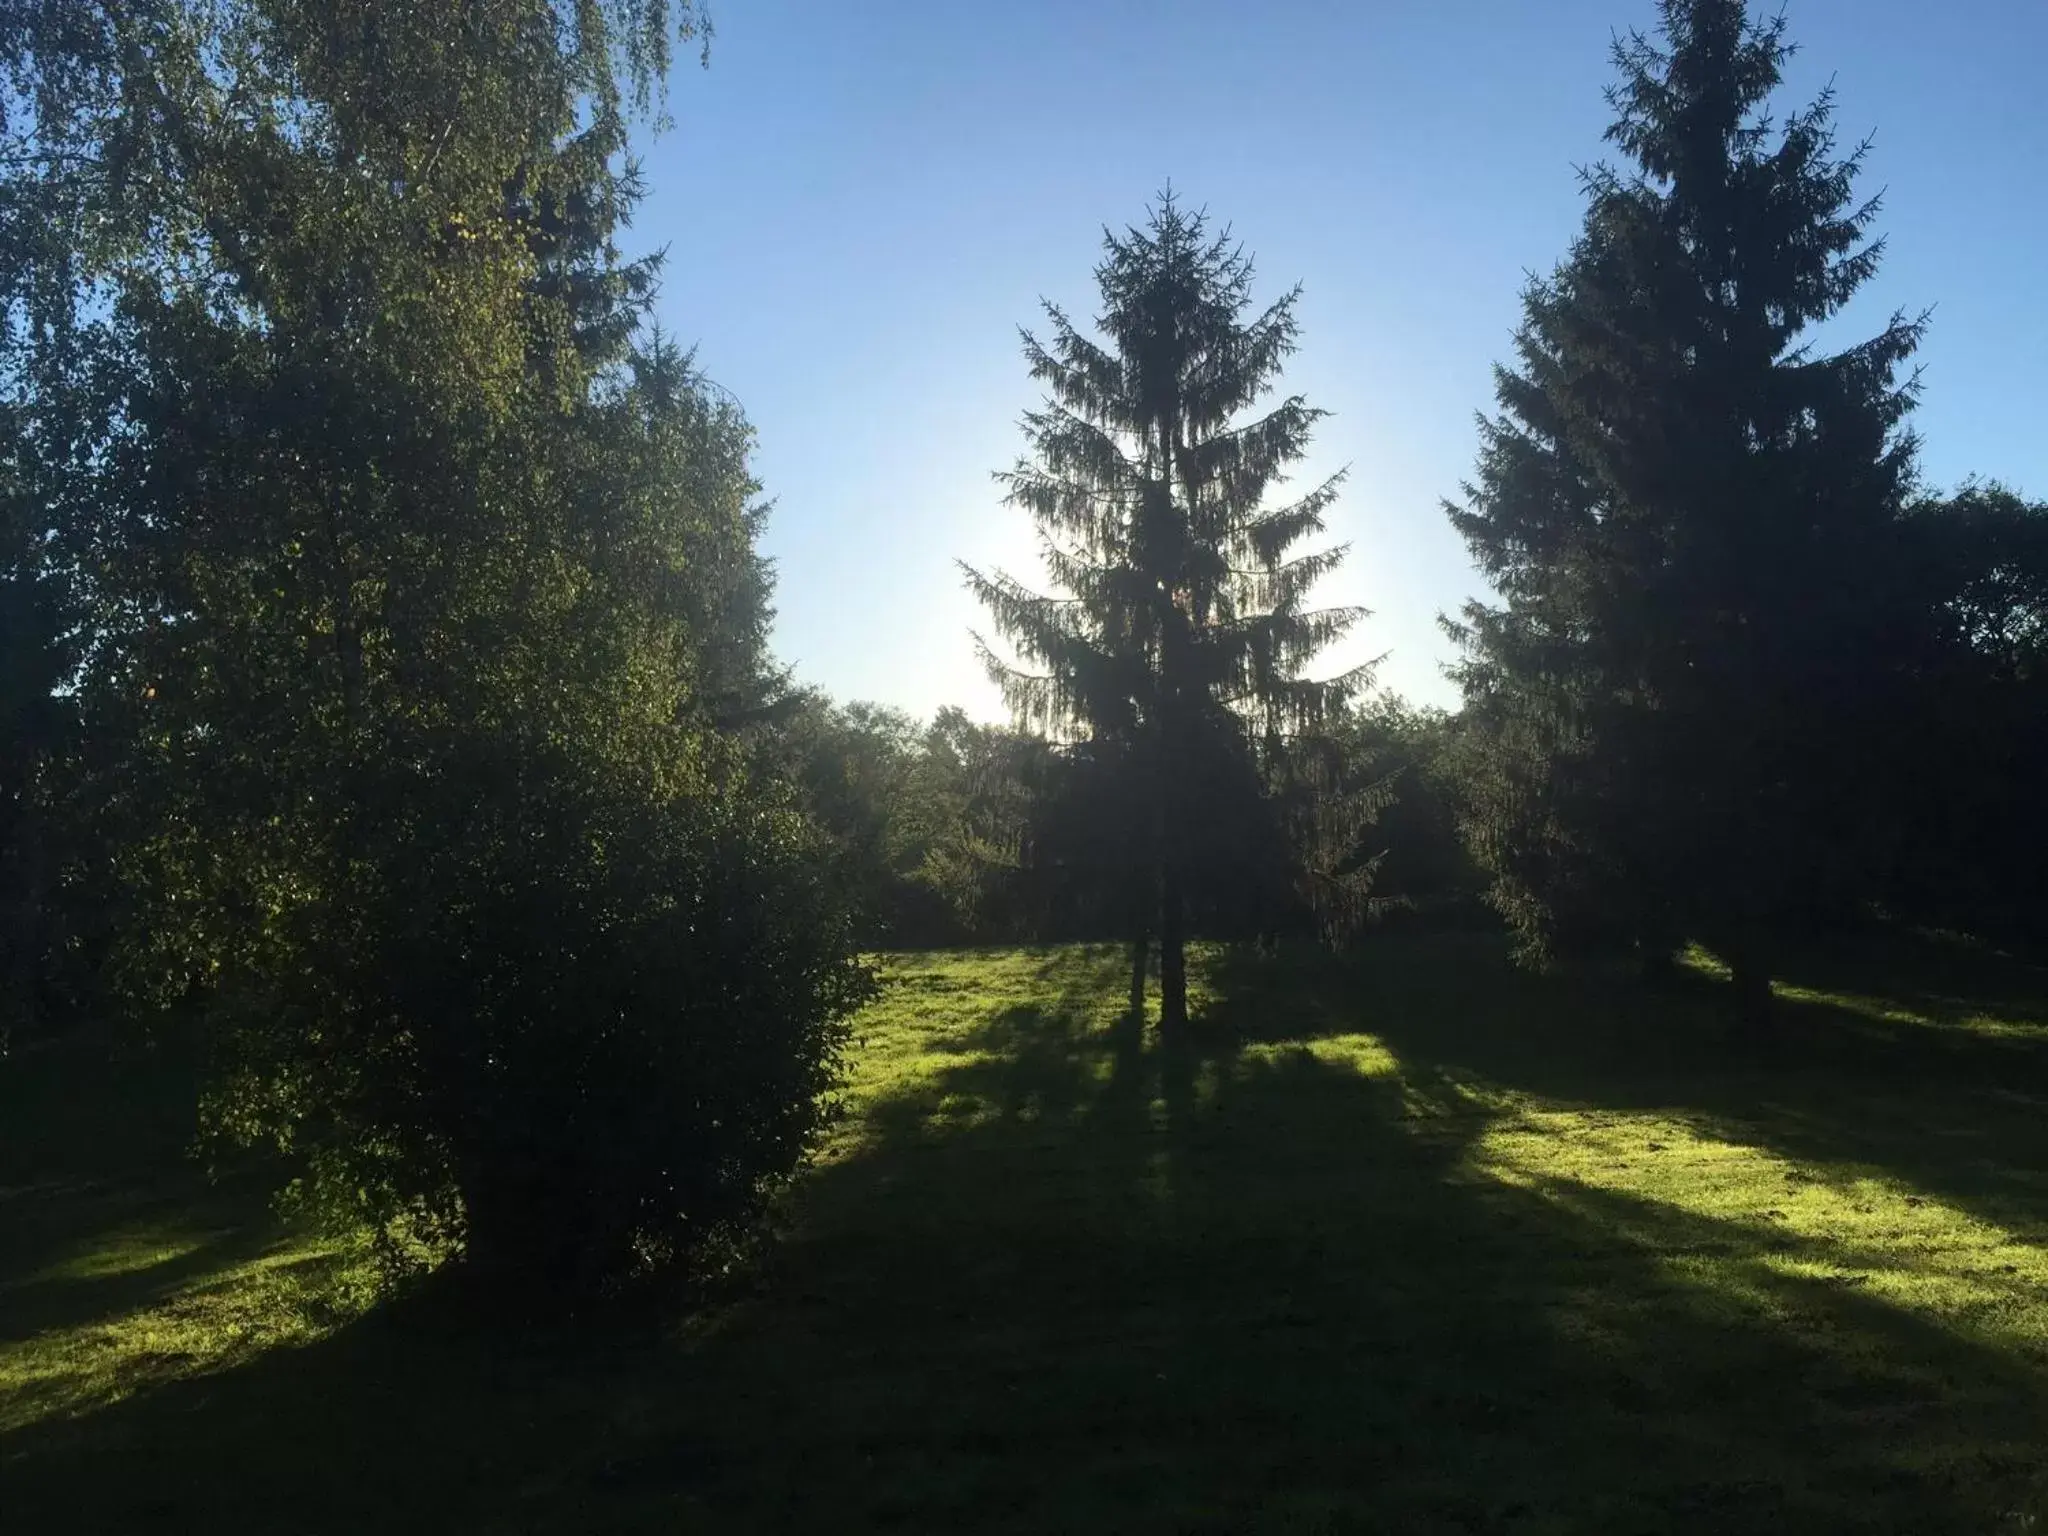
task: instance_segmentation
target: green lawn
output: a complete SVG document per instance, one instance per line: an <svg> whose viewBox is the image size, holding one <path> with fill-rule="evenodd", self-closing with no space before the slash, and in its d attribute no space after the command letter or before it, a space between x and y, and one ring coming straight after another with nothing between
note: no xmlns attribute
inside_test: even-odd
<svg viewBox="0 0 2048 1536"><path fill-rule="evenodd" d="M433 1297L369 1310L352 1252L278 1234L246 1191L209 1189L156 1152L184 1134L140 1063L73 1103L74 1065L45 1051L0 1064L0 1531L278 1531L1973 1531L2048 1530L2048 976L1966 949L1913 942L1814 959L1785 991L1786 1038L1767 1055L1730 1055L1710 979L1658 996L1611 977L1522 977L1486 938L1385 934L1354 964L1207 956L1198 1037L1169 1051L1121 1022L1117 956L1085 948L897 957L885 999L865 1018L848 1113L759 1270L702 1316L505 1339Z"/></svg>

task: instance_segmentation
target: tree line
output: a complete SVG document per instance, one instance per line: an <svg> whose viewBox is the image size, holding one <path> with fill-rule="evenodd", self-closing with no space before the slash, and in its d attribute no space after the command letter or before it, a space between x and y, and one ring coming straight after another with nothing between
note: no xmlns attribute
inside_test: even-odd
<svg viewBox="0 0 2048 1536"><path fill-rule="evenodd" d="M1621 949L1658 974L1694 941L1723 955L1756 1022L1785 953L1818 929L1882 916L2038 943L2048 510L1988 479L1940 496L1919 481L1911 358L1927 321L1902 314L1854 346L1820 345L1883 255L1827 97L1772 118L1789 35L1735 0L1663 0L1658 31L1617 45L1610 164L1585 177L1580 236L1528 292L1470 485L1446 509L1495 595L1452 617L1462 708L1418 711L1319 660L1369 616L1312 600L1346 551L1320 541L1343 484L1288 485L1323 415L1281 384L1299 337L1293 289L1264 300L1242 247L1170 194L1103 246L1092 325L1049 307L1024 361L1046 394L1000 487L1039 533L1043 578L965 569L991 624L981 652L1016 717L1009 727L832 701L800 687L769 653L773 593L745 416L650 319L661 262L620 249L641 187L633 131L656 118L672 49L706 37L690 4L459 0L15 0L0 7L0 714L6 1021L17 1039L90 1026L204 1062L203 1136L216 1153L268 1157L302 1206L374 1233L394 1273L452 1256L490 1287L559 1303L724 1251L815 1141L880 947L1092 938L1128 945L1132 1006L1184 1027L1190 940L1365 942L1382 922L1504 920L1532 963Z"/></svg>

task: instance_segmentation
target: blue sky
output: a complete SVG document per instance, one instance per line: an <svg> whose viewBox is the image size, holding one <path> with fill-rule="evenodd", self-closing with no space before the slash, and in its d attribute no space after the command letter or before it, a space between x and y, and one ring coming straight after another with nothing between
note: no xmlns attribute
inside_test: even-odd
<svg viewBox="0 0 2048 1536"><path fill-rule="evenodd" d="M809 684L926 713L948 701L1000 715L967 636L980 617L958 583L956 557L1035 575L1028 526L989 478L1019 453L1018 414L1035 400L1015 339L1043 296L1088 316L1102 225L1135 222L1164 182L1231 225L1258 259L1265 294L1302 281L1303 345L1285 382L1331 412L1302 477L1349 464L1353 477L1330 530L1352 553L1320 595L1375 610L1338 663L1386 652L1380 682L1422 702L1453 703L1435 616L1483 589L1439 508L1469 472L1493 363L1506 353L1524 274L1556 262L1580 217L1574 168L1601 156L1610 33L1653 19L1649 0L1266 0L1254 5L1190 0L866 0L715 0L711 68L679 65L670 90L674 127L643 151L650 191L631 240L670 252L658 316L744 404L759 433L756 468L777 505L766 544L779 567L777 650ZM1934 308L1919 419L1926 481L1943 487L1975 472L2048 496L2048 296L2048 106L2038 92L2048 24L2043 0L1789 0L1796 59L1785 105L1835 79L1844 142L1874 133L1865 187L1885 190L1889 258L1850 322L1870 330L1893 308Z"/></svg>

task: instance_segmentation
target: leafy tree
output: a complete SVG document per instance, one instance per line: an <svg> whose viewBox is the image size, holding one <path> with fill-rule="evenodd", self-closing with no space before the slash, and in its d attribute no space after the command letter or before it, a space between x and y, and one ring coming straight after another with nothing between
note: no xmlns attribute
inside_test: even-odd
<svg viewBox="0 0 2048 1536"><path fill-rule="evenodd" d="M1142 228L1105 236L1098 342L1048 303L1049 344L1025 332L1025 357L1049 396L1023 423L1030 451L1004 479L1012 502L1034 518L1052 591L1041 594L1006 574L965 569L969 584L1020 661L1013 665L982 644L991 672L1024 722L1089 740L1097 771L1119 777L1135 838L1133 1000L1142 1003L1150 934L1161 944L1161 1027L1171 1029L1186 1019L1185 943L1191 878L1220 820L1203 813L1221 802L1257 808L1257 747L1317 728L1367 680L1365 668L1326 680L1303 675L1314 656L1359 620L1357 609L1307 609L1309 589L1342 558L1343 548L1291 553L1320 530L1342 475L1281 506L1267 498L1303 454L1320 413L1295 396L1248 420L1297 344L1296 290L1254 313L1251 259L1167 194Z"/></svg>
<svg viewBox="0 0 2048 1536"><path fill-rule="evenodd" d="M835 843L837 876L864 917L862 936L869 943L919 946L1036 937L1047 931L1048 911L1030 887L1033 837L1052 772L1052 749L1042 739L1006 728L975 723L956 707L943 708L924 726L899 710L858 702L838 706L815 694L801 697L776 729L777 749L806 793L807 803Z"/></svg>
<svg viewBox="0 0 2048 1536"><path fill-rule="evenodd" d="M921 853L915 879L944 903L961 932L983 943L1035 937L1037 925L1026 884L1035 816L1054 762L1050 743L1028 733L973 721L961 710L951 706L941 709L926 728L912 772L906 808L906 828Z"/></svg>
<svg viewBox="0 0 2048 1536"><path fill-rule="evenodd" d="M105 179L113 169L86 150L95 142L86 125L114 105L78 88L90 70L42 69L44 54L84 40L73 5L0 4L0 159L0 995L0 1050L11 1027L37 1020L60 986L75 982L63 952L89 923L94 903L77 899L65 876L99 861L80 834L67 788L77 777L78 713L69 685L80 661L82 594L79 572L54 532L71 510L77 469L98 440L109 407L94 375L95 342L108 328L69 280L83 253L111 254L120 243L91 208L85 189Z"/></svg>
<svg viewBox="0 0 2048 1536"><path fill-rule="evenodd" d="M1390 694L1347 710L1332 732L1348 781L1367 788L1383 786L1384 804L1349 850L1349 860L1372 863L1371 893L1383 910L1428 915L1454 914L1476 905L1483 883L1459 832L1458 815L1462 792L1460 756L1463 744L1459 718L1437 709L1414 706Z"/></svg>
<svg viewBox="0 0 2048 1536"><path fill-rule="evenodd" d="M0 1055L16 1027L34 1021L40 996L53 977L54 907L62 848L56 769L68 760L74 732L73 710L59 692L74 664L66 643L68 625L62 572L50 569L46 536L38 523L33 487L39 478L32 439L17 426L0 447L0 894ZM0 410L0 433L7 432L6 414Z"/></svg>
<svg viewBox="0 0 2048 1536"><path fill-rule="evenodd" d="M1921 644L1900 528L1913 473L1912 382L1899 377L1922 323L1898 316L1867 342L1818 352L1806 333L1837 316L1877 268L1883 244L1868 237L1879 205L1853 196L1862 153L1836 154L1829 95L1777 122L1766 111L1790 49L1783 19L1753 23L1738 0L1664 0L1659 39L1633 34L1616 44L1611 142L1631 164L1587 174L1585 227L1564 264L1527 291L1515 365L1496 374L1500 415L1485 423L1477 479L1449 513L1502 600L1469 606L1460 626L1467 712L1480 736L1470 813L1475 845L1496 877L1494 897L1534 951L1582 940L1634 939L1654 964L1690 935L1724 951L1747 1003L1762 1004L1778 934L1853 906L1889 853L1882 833L1902 787L1875 773Z"/></svg>
<svg viewBox="0 0 2048 1536"><path fill-rule="evenodd" d="M1916 548L1943 617L1945 636L1954 650L1967 653L1992 675L2017 681L2031 680L2048 671L2048 503L2030 502L2011 488L1997 483L1971 481L1949 498L1925 501L1914 508Z"/></svg>
<svg viewBox="0 0 2048 1536"><path fill-rule="evenodd" d="M635 576L666 585L649 599L670 602L695 641L693 702L711 721L731 731L761 721L781 707L789 689L769 655L774 570L757 545L770 511L747 459L755 437L737 401L695 369L694 356L657 331L633 342L624 375L607 380L593 403L606 419L594 437L599 454L583 475L586 496L642 501L648 521L676 529L677 543L658 560L647 560L644 552L614 547L607 550L620 577Z"/></svg>
<svg viewBox="0 0 2048 1536"><path fill-rule="evenodd" d="M806 804L834 846L834 877L860 919L860 938L868 945L944 943L959 938L941 902L915 879L923 852L907 813L919 744L919 725L903 711L858 701L841 706L816 693L799 696L778 726L773 749L803 791Z"/></svg>
<svg viewBox="0 0 2048 1536"><path fill-rule="evenodd" d="M2048 774L2048 507L1995 483L1970 483L1950 497L1928 499L1913 510L1914 547L1940 643L1895 748L1919 789L1902 807L1907 844L1885 891L1886 900L1907 916L2004 940L2038 945L2048 937L2048 910L2039 887L2038 858L2048 830L2039 788Z"/></svg>
<svg viewBox="0 0 2048 1536"><path fill-rule="evenodd" d="M846 1015L867 987L818 839L788 789L763 778L722 728L774 690L763 655L767 589L744 420L641 322L656 268L613 249L637 186L624 167L628 98L659 78L678 13L658 4L558 8L542 0L161 2L123 9L78 5L9 59L15 100L35 104L7 206L73 208L78 238L38 256L28 320L79 315L102 408L63 417L97 435L66 459L57 529L86 604L78 696L95 766L90 791L133 913L112 960L131 998L204 1019L216 1066L205 1122L221 1143L274 1143L300 1160L309 1201L380 1230L394 1256L449 1241L492 1283L564 1298L699 1248L748 1215L821 1125ZM20 398L43 421L69 403L29 379Z"/></svg>

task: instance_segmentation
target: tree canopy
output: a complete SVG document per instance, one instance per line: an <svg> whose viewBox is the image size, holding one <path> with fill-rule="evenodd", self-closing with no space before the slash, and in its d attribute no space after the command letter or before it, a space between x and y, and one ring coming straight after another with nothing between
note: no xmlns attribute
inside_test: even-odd
<svg viewBox="0 0 2048 1536"><path fill-rule="evenodd" d="M1752 992L1767 973L1769 939L1853 902L1886 852L1872 828L1899 787L1873 773L1920 638L1899 530L1914 485L1913 375L1903 374L1924 322L1898 315L1864 342L1818 351L1809 333L1839 316L1876 269L1883 243L1870 235L1880 205L1854 194L1862 150L1837 153L1829 94L1777 121L1768 112L1790 49L1784 17L1756 23L1739 0L1664 0L1659 35L1618 41L1609 140L1625 161L1586 174L1584 230L1557 271L1528 288L1515 363L1497 372L1498 416L1484 422L1478 474L1450 515L1500 599L1471 605L1453 631L1466 647L1459 678L1490 746L1471 812L1475 835L1496 877L1495 899L1535 949L1600 934L1634 940L1654 963L1685 937L1708 938L1730 953Z"/></svg>
<svg viewBox="0 0 2048 1536"><path fill-rule="evenodd" d="M731 726L779 687L766 656L768 583L746 422L644 318L659 263L615 248L639 184L625 156L629 102L649 99L686 9L512 1L419 6L166 0L132 8L61 5L11 29L8 199L13 407L27 423L46 570L76 604L74 698L88 738L80 796L125 911L106 964L140 1020L196 1020L213 1069L205 1124L214 1143L282 1149L308 1202L376 1229L395 1263L451 1248L492 1284L554 1299L581 1296L713 1242L795 1166L824 1115L845 1016L866 988L842 898L819 877L822 849L792 787L761 773Z"/></svg>
<svg viewBox="0 0 2048 1536"><path fill-rule="evenodd" d="M1369 679L1368 667L1321 679L1308 674L1313 660L1364 617L1356 608L1310 608L1311 588L1343 558L1345 548L1299 549L1321 532L1344 476L1339 472L1295 498L1273 501L1323 413L1288 395L1256 415L1298 343L1297 288L1255 309L1251 258L1167 193L1142 227L1104 235L1097 340L1048 303L1049 341L1024 332L1024 356L1048 396L1023 422L1029 452L1003 478L1010 502L1032 516L1051 592L1041 593L1005 573L967 570L968 583L1018 657L1014 664L983 643L990 670L1021 720L1088 739L1105 766L1116 765L1129 827L1137 956L1133 1000L1142 1000L1144 954L1153 931L1161 941L1163 1027L1186 1018L1184 947L1188 885L1206 838L1228 828L1239 863L1256 859L1245 829L1261 815L1257 745L1320 729Z"/></svg>

